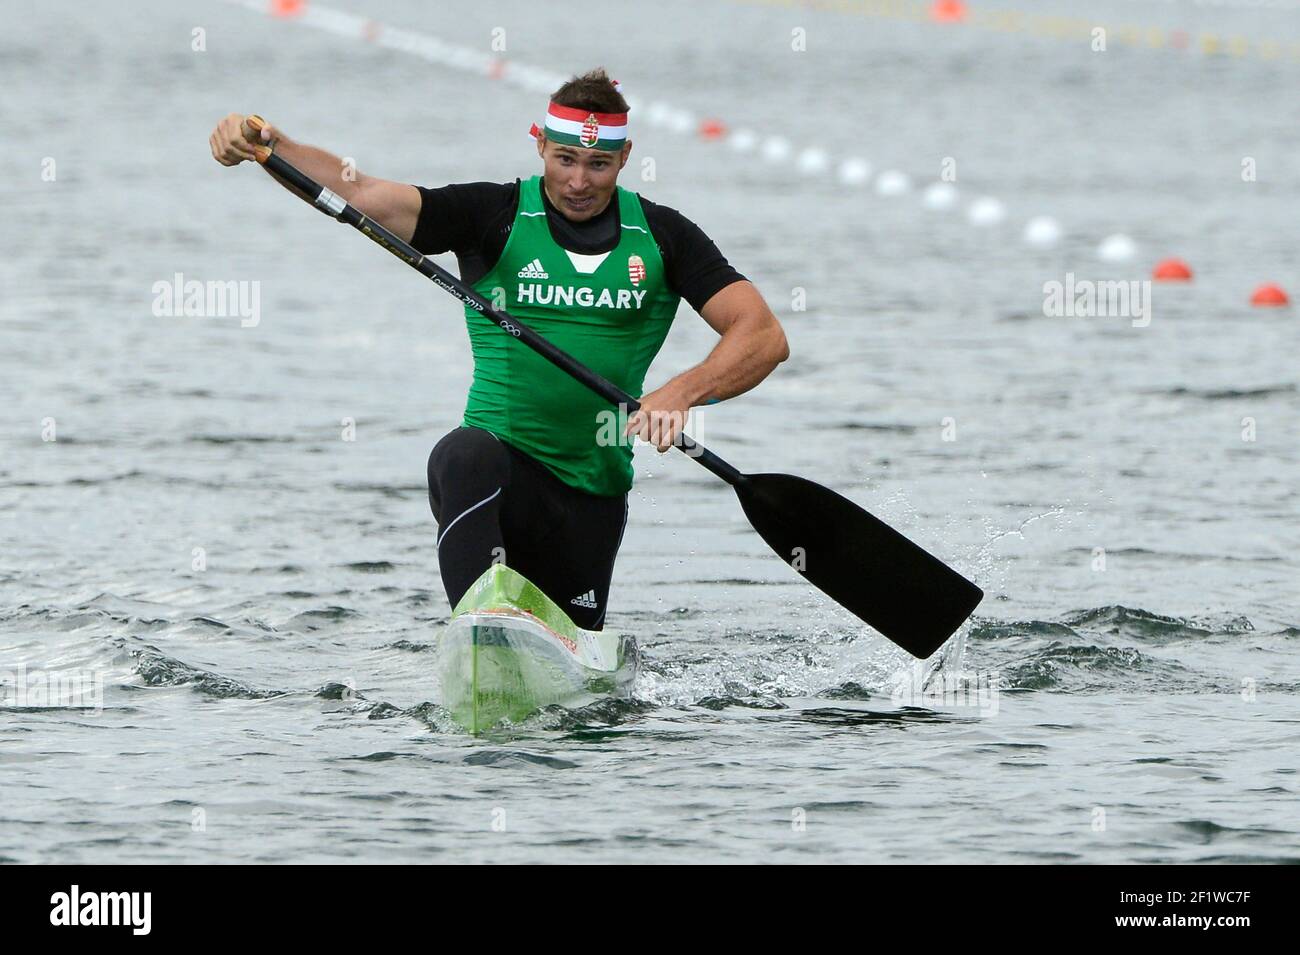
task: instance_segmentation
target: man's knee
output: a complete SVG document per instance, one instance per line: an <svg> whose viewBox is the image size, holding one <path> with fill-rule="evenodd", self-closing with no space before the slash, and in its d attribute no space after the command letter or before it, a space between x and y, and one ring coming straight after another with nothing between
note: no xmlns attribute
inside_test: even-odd
<svg viewBox="0 0 1300 955"><path fill-rule="evenodd" d="M436 517L449 496L472 496L485 488L491 489L502 487L507 483L509 468L508 452L503 444L490 432L477 428L461 427L445 435L435 446L428 459L427 472L431 507Z"/></svg>
<svg viewBox="0 0 1300 955"><path fill-rule="evenodd" d="M443 437L431 452L428 463L428 474L431 485L444 482L448 479L467 480L477 475L484 475L500 484L505 475L508 458L504 445L491 433L477 428L460 428Z"/></svg>

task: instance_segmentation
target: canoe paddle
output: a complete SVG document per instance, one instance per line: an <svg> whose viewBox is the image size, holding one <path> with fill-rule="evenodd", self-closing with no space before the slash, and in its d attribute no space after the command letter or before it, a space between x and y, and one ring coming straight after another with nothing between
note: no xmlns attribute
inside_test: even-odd
<svg viewBox="0 0 1300 955"><path fill-rule="evenodd" d="M897 645L918 658L926 658L939 648L972 613L984 595L979 587L851 501L826 487L796 476L777 473L744 474L683 433L675 446L734 488L745 515L772 550L803 577ZM258 162L332 218L352 226L603 398L634 413L640 406L637 400L583 365L469 287L380 224L372 220L275 154L273 146L255 146ZM252 115L245 122L259 135L266 122Z"/></svg>

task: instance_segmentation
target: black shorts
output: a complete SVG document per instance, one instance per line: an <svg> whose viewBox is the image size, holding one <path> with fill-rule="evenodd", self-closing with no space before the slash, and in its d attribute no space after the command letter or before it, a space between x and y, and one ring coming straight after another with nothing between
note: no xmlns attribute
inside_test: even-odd
<svg viewBox="0 0 1300 955"><path fill-rule="evenodd" d="M535 459L482 428L460 427L444 436L432 450L428 463L429 500L438 526L437 546L439 569L452 608L492 562L503 562L530 580L560 606L578 626L597 631L603 627L613 567L627 522L628 495L595 496L571 487Z"/></svg>

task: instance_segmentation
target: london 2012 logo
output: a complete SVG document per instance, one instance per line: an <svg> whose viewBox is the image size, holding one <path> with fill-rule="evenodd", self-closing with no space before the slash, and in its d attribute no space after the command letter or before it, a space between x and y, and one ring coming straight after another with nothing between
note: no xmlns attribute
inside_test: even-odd
<svg viewBox="0 0 1300 955"><path fill-rule="evenodd" d="M581 145L588 148L594 146L599 138L599 123L595 114L591 113L587 117L582 126L579 138Z"/></svg>
<svg viewBox="0 0 1300 955"><path fill-rule="evenodd" d="M636 287L646 276L646 270L644 262L640 256L636 254L631 254L628 259L628 272L631 283Z"/></svg>

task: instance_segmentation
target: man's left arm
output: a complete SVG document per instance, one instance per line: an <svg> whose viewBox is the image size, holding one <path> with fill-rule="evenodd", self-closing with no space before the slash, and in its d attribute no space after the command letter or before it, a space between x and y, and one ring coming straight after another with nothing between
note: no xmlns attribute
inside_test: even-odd
<svg viewBox="0 0 1300 955"><path fill-rule="evenodd" d="M700 310L701 316L722 338L702 363L682 373L640 399L641 409L629 419L627 432L655 445L661 453L672 446L685 425L690 408L739 395L755 387L789 356L789 348L781 325L756 288L748 280L734 281L712 295Z"/></svg>

